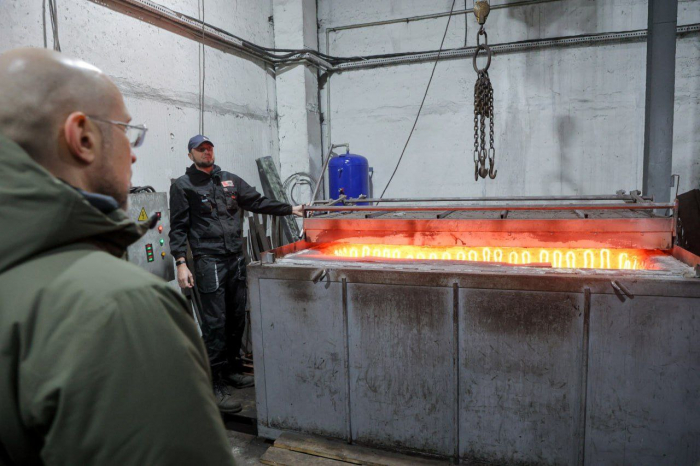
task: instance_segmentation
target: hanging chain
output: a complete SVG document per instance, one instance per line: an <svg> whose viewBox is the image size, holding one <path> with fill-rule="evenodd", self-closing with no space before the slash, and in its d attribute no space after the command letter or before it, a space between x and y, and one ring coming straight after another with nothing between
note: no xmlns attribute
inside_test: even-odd
<svg viewBox="0 0 700 466"><path fill-rule="evenodd" d="M474 10L478 21L481 26L477 35L477 48L473 58L473 66L477 74L477 79L474 90L474 152L473 156L475 167L475 180L478 181L479 177L484 178L488 175L490 179L495 179L497 172L495 168L494 121L493 98L493 88L488 73L491 61L492 53L488 45L488 38L483 26L490 9L487 1L476 1ZM477 68L477 55L482 50L486 52L487 64L483 69ZM485 126L487 117L489 121L489 145L487 151L486 144L486 130ZM482 35L484 36L483 45L480 40ZM488 159L488 169L486 164Z"/></svg>

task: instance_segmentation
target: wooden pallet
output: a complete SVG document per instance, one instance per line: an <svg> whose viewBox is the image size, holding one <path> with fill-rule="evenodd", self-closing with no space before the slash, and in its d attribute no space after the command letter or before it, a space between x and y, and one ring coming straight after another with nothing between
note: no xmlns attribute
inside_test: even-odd
<svg viewBox="0 0 700 466"><path fill-rule="evenodd" d="M283 433L260 459L260 463L276 466L298 466L302 465L315 466L339 466L351 464L356 465L385 466L445 466L451 464L447 461L407 455L349 444L336 440L330 440L310 435L291 433Z"/></svg>

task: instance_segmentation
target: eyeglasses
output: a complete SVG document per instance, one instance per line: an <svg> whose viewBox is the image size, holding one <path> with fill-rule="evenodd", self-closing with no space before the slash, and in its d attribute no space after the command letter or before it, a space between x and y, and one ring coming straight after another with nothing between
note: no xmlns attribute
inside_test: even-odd
<svg viewBox="0 0 700 466"><path fill-rule="evenodd" d="M138 147L142 145L144 141L146 133L148 129L145 125L132 125L121 122L103 119L91 116L88 116L88 118L98 121L112 124L120 126L124 128L131 147Z"/></svg>

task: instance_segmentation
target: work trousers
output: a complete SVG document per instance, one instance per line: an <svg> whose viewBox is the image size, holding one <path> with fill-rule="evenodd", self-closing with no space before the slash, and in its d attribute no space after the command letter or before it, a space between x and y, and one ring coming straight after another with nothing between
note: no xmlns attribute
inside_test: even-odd
<svg viewBox="0 0 700 466"><path fill-rule="evenodd" d="M242 372L240 353L246 318L245 312L247 296L246 269L244 257L235 255L208 255L195 257L195 279L201 302L201 327L210 362L213 377L216 381L226 372Z"/></svg>

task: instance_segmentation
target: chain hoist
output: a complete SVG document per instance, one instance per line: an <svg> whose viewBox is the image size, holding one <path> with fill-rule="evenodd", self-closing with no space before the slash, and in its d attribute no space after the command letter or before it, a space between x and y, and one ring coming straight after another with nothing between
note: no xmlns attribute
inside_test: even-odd
<svg viewBox="0 0 700 466"><path fill-rule="evenodd" d="M487 0L476 0L474 6L474 13L480 26L477 36L477 47L473 59L473 67L477 74L477 79L474 90L474 152L473 156L475 167L475 180L478 181L479 177L484 178L488 175L490 179L494 179L498 173L495 167L494 126L493 95L493 88L488 73L491 62L492 52L488 45L488 40L484 25L491 8ZM487 62L484 68L480 69L477 65L477 56L481 50L486 51ZM487 118L489 122L489 145L486 149L486 134L485 127ZM485 38L481 44L481 36ZM486 164L488 159L488 169Z"/></svg>

